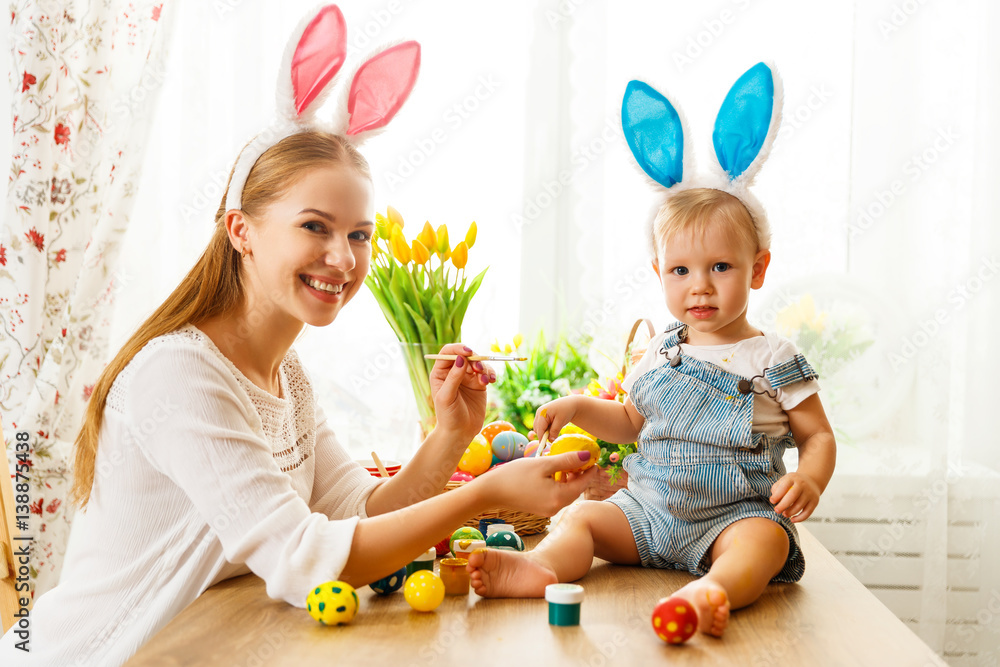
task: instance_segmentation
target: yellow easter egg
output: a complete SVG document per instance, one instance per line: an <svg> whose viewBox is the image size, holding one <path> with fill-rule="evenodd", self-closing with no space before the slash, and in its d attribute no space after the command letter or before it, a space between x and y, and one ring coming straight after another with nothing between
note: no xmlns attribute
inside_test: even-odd
<svg viewBox="0 0 1000 667"><path fill-rule="evenodd" d="M404 587L404 597L406 601L414 610L424 612L434 611L442 602L445 595L445 586L439 576L428 570L418 570L407 578Z"/></svg>
<svg viewBox="0 0 1000 667"><path fill-rule="evenodd" d="M458 465L458 470L477 476L482 474L487 471L492 463L493 454L490 446L485 437L480 434L475 436L465 451Z"/></svg>
<svg viewBox="0 0 1000 667"><path fill-rule="evenodd" d="M549 455L556 455L574 451L589 451L591 456L577 471L581 472L595 465L600 455L600 449L595 440L584 435L578 434L566 434L558 437L552 443ZM557 472L555 477L558 481L563 476Z"/></svg>
<svg viewBox="0 0 1000 667"><path fill-rule="evenodd" d="M307 611L315 619L325 625L337 625L349 623L356 615L359 605L358 597L353 587L343 581L331 581L320 585L311 590L307 597Z"/></svg>

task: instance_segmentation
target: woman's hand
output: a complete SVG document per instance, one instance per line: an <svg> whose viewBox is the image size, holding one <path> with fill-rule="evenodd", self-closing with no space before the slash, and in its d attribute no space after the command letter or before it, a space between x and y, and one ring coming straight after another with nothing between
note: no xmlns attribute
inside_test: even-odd
<svg viewBox="0 0 1000 667"><path fill-rule="evenodd" d="M438 428L464 439L466 445L482 427L486 405L486 389L489 384L496 381L495 371L482 361L469 361L467 357L473 355L473 351L459 342L443 346L440 353L460 355L456 360L437 360L430 374L431 391L434 402Z"/></svg>
<svg viewBox="0 0 1000 667"><path fill-rule="evenodd" d="M550 442L558 436L563 427L572 421L577 411L577 396L567 396L552 401L541 406L536 412L535 420L532 428L539 437L548 430L548 438Z"/></svg>
<svg viewBox="0 0 1000 667"><path fill-rule="evenodd" d="M578 498L596 474L596 465L582 473L575 473L590 457L590 452L575 451L557 455L518 459L502 465L478 477L468 485L482 487L489 507L499 507L546 516L551 516ZM555 481L554 474L563 471L563 481Z"/></svg>

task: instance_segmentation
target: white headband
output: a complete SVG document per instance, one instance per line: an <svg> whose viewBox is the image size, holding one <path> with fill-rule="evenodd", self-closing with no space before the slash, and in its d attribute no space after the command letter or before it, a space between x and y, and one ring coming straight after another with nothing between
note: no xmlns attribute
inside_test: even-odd
<svg viewBox="0 0 1000 667"><path fill-rule="evenodd" d="M709 174L696 174L687 123L678 107L644 81L632 80L627 85L622 104L622 126L628 146L642 170L657 184L666 190L668 198L678 192L695 188L711 188L731 194L745 205L755 224L760 248L767 249L770 245L770 229L764 208L749 189L772 147L781 121L782 91L781 80L772 67L759 63L745 72L733 85L722 104L716 117L713 134L714 156Z"/></svg>
<svg viewBox="0 0 1000 667"><path fill-rule="evenodd" d="M380 48L357 67L350 79L350 85L342 90L331 119L323 123L316 118L316 112L336 86L337 76L346 58L346 24L340 8L331 4L312 12L301 21L285 49L276 89L276 117L267 129L256 136L242 151L235 164L226 199L226 210L241 209L243 190L252 167L266 150L288 136L311 129L326 131L340 135L356 146L383 129L396 115L414 86L420 66L420 45L412 40Z"/></svg>

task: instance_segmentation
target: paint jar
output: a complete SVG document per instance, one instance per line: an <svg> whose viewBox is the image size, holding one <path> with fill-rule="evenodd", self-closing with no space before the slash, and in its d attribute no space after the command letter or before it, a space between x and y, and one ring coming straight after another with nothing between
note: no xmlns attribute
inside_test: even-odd
<svg viewBox="0 0 1000 667"><path fill-rule="evenodd" d="M457 540L454 542L455 554L456 558L467 559L477 549L483 549L487 548L486 542L483 540Z"/></svg>
<svg viewBox="0 0 1000 667"><path fill-rule="evenodd" d="M433 572L434 561L436 557L436 547L431 547L424 553L419 556L406 566L406 575L409 576L419 570L427 570Z"/></svg>
<svg viewBox="0 0 1000 667"><path fill-rule="evenodd" d="M545 598L548 604L548 619L550 625L563 626L574 626L579 625L581 604L583 600L584 590L582 586L574 584L557 583L546 586L545 593Z"/></svg>
<svg viewBox="0 0 1000 667"><path fill-rule="evenodd" d="M498 517L491 517L487 518L479 519L479 531L483 534L484 538L488 536L489 526L495 524L505 524L505 520Z"/></svg>
<svg viewBox="0 0 1000 667"><path fill-rule="evenodd" d="M492 523L487 526L487 532L483 535L487 538L494 533L500 531L508 531L514 533L515 531L513 526L509 524L503 523Z"/></svg>
<svg viewBox="0 0 1000 667"><path fill-rule="evenodd" d="M443 558L439 564L439 575L444 584L446 595L467 595L470 587L470 576L466 568L468 561L464 558Z"/></svg>

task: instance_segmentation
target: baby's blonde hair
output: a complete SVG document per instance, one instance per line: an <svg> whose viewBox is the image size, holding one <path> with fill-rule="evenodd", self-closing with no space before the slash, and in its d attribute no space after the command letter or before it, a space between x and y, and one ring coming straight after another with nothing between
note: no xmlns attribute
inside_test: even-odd
<svg viewBox="0 0 1000 667"><path fill-rule="evenodd" d="M746 206L737 198L723 191L709 188L692 188L670 196L659 209L653 222L652 239L654 253L657 257L678 232L689 232L697 236L703 235L710 225L721 225L730 238L742 246L750 248L755 253L761 249L756 227Z"/></svg>

